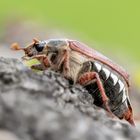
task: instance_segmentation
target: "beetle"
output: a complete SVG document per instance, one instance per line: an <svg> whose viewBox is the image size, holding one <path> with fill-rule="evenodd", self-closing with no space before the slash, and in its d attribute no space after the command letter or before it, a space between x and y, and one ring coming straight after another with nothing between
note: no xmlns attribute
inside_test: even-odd
<svg viewBox="0 0 140 140"><path fill-rule="evenodd" d="M129 76L125 70L121 67L113 62L111 60L95 50L80 42L75 40L63 39L52 39L41 41L34 39L33 43L29 45L29 46L25 48L21 48L17 45L13 45L12 48L16 50L24 50L26 55L22 58L27 58L31 59L35 58L39 60L42 64L32 66L32 68L44 70L49 68L62 74L66 78L73 84L79 84L83 86L93 96L94 100L94 104L105 109L112 115L112 114L116 116L120 119L124 119L130 123L131 125L135 125L133 118L133 113L132 108L128 94L130 85L129 84Z"/></svg>

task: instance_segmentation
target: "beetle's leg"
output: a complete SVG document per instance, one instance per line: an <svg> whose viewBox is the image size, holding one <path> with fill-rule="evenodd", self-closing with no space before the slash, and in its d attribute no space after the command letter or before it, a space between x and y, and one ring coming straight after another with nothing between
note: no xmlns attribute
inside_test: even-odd
<svg viewBox="0 0 140 140"><path fill-rule="evenodd" d="M63 74L65 78L69 79L69 78L68 74L70 70L69 61L69 52L66 50L65 50L62 63L60 64L59 67L60 69L62 64L63 64Z"/></svg>
<svg viewBox="0 0 140 140"><path fill-rule="evenodd" d="M134 120L133 119L132 112L130 110L126 111L126 113L124 115L124 119L130 123L131 125L135 126Z"/></svg>
<svg viewBox="0 0 140 140"><path fill-rule="evenodd" d="M68 73L70 69L69 64L69 52L67 51L66 50L65 54L64 58L65 56L64 61L64 65L63 69L64 73L64 76L67 77L67 73Z"/></svg>
<svg viewBox="0 0 140 140"><path fill-rule="evenodd" d="M128 109L124 115L123 115L125 120L129 122L131 125L135 126L134 120L133 117L132 108L130 103L128 99L127 98L128 108Z"/></svg>
<svg viewBox="0 0 140 140"><path fill-rule="evenodd" d="M47 56L43 54L44 55L35 55L29 58L32 59L36 59L40 61Z"/></svg>
<svg viewBox="0 0 140 140"><path fill-rule="evenodd" d="M104 88L100 78L98 74L99 73L93 72L87 72L85 73L81 76L80 77L78 81L78 83L84 86L85 85L89 82L95 79L96 79L97 85L101 94L103 105L104 108L109 112L111 116L114 116L110 109L110 107L108 105L108 97L106 96Z"/></svg>
<svg viewBox="0 0 140 140"><path fill-rule="evenodd" d="M44 67L48 67L51 66L51 62L49 60L46 55L36 55L32 57L32 59L36 59L39 60L40 63L44 65Z"/></svg>
<svg viewBox="0 0 140 140"><path fill-rule="evenodd" d="M44 65L42 64L35 64L37 65L32 65L31 68L33 69L42 71L46 69Z"/></svg>
<svg viewBox="0 0 140 140"><path fill-rule="evenodd" d="M35 59L39 60L40 64L32 65L31 68L38 70L44 70L49 67L50 67L51 63L48 59L47 56L43 55L36 55L34 56L30 59Z"/></svg>
<svg viewBox="0 0 140 140"><path fill-rule="evenodd" d="M67 50L63 50L63 55L58 65L58 69L60 69L61 65L64 64L64 70L67 70L65 71L69 70L69 52ZM60 55L61 55L61 54L60 53Z"/></svg>
<svg viewBox="0 0 140 140"><path fill-rule="evenodd" d="M21 57L21 58L24 62L24 60L27 61L25 60L30 60L30 58L26 56Z"/></svg>
<svg viewBox="0 0 140 140"><path fill-rule="evenodd" d="M52 65L54 65L54 68L52 69L60 70L63 64L63 72L65 77L67 77L67 73L68 73L70 68L69 67L69 51L68 50L64 48L65 49L60 50L59 54L58 54L56 63Z"/></svg>
<svg viewBox="0 0 140 140"><path fill-rule="evenodd" d="M46 57L44 57L42 61L42 65L43 63L45 67L51 67L53 65L50 60Z"/></svg>

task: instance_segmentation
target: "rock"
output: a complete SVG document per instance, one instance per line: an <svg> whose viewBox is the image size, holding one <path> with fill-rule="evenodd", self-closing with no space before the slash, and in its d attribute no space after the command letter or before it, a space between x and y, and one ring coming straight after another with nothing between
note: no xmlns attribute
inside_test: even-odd
<svg viewBox="0 0 140 140"><path fill-rule="evenodd" d="M80 86L71 87L67 81L57 73L50 71L46 71L42 74L38 74L33 72L29 69L24 66L21 62L16 59L4 58L0 58L0 139L2 138L8 140L73 140L136 140L140 139L140 134L137 129L132 127L128 124L122 121L115 119L110 118L104 110L97 107L93 104L93 98Z"/></svg>
<svg viewBox="0 0 140 140"><path fill-rule="evenodd" d="M19 140L14 134L14 133L9 132L5 130L0 130L0 140Z"/></svg>

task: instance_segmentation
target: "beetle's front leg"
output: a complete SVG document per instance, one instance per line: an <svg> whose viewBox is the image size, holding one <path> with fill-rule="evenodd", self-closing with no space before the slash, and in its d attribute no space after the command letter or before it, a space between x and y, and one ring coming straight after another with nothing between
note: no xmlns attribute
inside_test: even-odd
<svg viewBox="0 0 140 140"><path fill-rule="evenodd" d="M99 73L93 72L87 72L85 73L81 76L80 77L78 80L78 83L84 86L90 82L94 80L96 80L97 84L98 87L101 94L103 105L104 108L109 112L111 116L114 116L110 109L110 107L108 105L108 97L106 96L104 88L100 78L98 74Z"/></svg>
<svg viewBox="0 0 140 140"><path fill-rule="evenodd" d="M32 58L25 56L24 56L20 58L24 61L30 60Z"/></svg>
<svg viewBox="0 0 140 140"><path fill-rule="evenodd" d="M38 70L42 71L46 69L46 68L42 63L40 64L36 64L31 66L32 69Z"/></svg>
<svg viewBox="0 0 140 140"><path fill-rule="evenodd" d="M30 59L35 59L39 60L40 64L33 65L31 68L38 70L44 70L49 67L50 67L51 63L47 57L46 55L36 55L34 56Z"/></svg>

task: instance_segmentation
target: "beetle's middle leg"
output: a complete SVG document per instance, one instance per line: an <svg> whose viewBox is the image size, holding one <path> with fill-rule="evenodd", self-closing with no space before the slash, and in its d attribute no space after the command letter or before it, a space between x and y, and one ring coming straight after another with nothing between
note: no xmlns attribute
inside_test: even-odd
<svg viewBox="0 0 140 140"><path fill-rule="evenodd" d="M84 86L85 85L91 81L95 79L97 83L97 85L101 94L103 105L103 107L112 115L110 116L114 116L110 109L109 105L108 104L108 100L109 100L105 93L105 91L103 85L99 76L98 73L94 72L87 72L85 73L81 76L80 77L78 80L78 83Z"/></svg>
<svg viewBox="0 0 140 140"><path fill-rule="evenodd" d="M62 68L63 73L65 77L67 77L67 73L68 73L70 69L69 62L69 51L65 49L61 50L61 51L58 56L57 59L56 63L54 65L54 69L56 69L60 70Z"/></svg>
<svg viewBox="0 0 140 140"><path fill-rule="evenodd" d="M60 68L63 62L64 65L64 69L67 70L69 69L69 52L66 50L64 50L63 53L63 55L60 62L59 61L58 68Z"/></svg>

